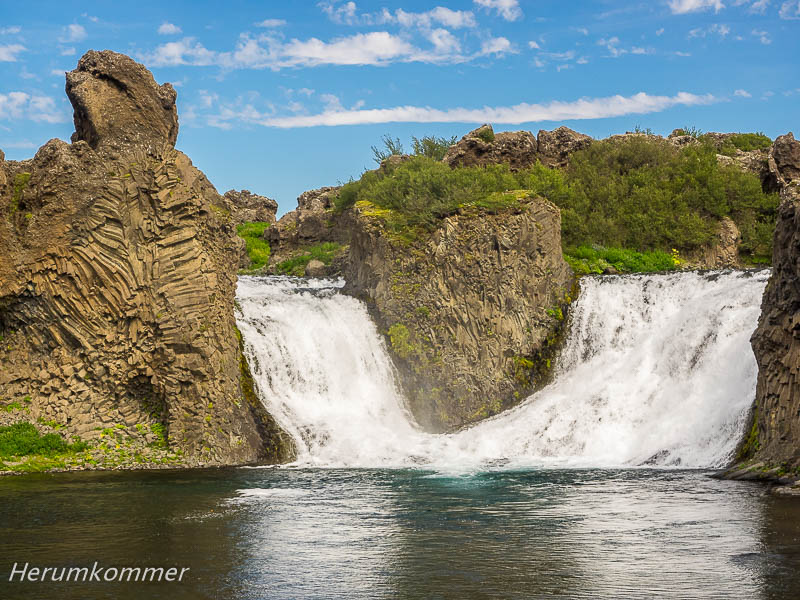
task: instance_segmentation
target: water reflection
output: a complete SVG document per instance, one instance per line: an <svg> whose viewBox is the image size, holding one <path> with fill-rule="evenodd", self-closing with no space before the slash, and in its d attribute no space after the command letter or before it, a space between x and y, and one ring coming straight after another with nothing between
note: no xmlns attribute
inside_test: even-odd
<svg viewBox="0 0 800 600"><path fill-rule="evenodd" d="M754 484L714 481L697 472L653 471L508 471L457 477L412 471L238 469L234 470L135 474L70 474L0 479L0 598L385 598L686 597L772 598L800 597L796 573L800 567L800 503L772 498ZM184 584L141 585L95 584L89 588L66 584L8 584L8 574L14 561L49 566L90 564L96 560L108 566L155 565L192 567Z"/></svg>

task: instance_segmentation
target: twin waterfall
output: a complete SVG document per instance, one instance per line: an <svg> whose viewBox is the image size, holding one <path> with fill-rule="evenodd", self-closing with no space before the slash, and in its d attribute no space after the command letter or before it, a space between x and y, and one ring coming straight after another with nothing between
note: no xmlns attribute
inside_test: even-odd
<svg viewBox="0 0 800 600"><path fill-rule="evenodd" d="M387 351L362 302L339 293L342 281L240 277L237 296L242 311L237 317L259 394L271 414L295 438L298 448L297 466L399 468L412 467L458 471L552 467L719 467L730 459L743 432L755 391L757 367L748 341L759 317L761 297L770 271L728 271L582 278L580 298L573 304L569 336L559 360L555 381L511 410L456 433L435 435L419 430L404 405Z"/></svg>

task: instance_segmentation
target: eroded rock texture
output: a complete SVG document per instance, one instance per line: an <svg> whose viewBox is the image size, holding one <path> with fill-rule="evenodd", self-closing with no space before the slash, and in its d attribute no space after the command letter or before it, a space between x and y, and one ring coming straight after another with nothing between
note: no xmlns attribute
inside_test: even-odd
<svg viewBox="0 0 800 600"><path fill-rule="evenodd" d="M247 364L241 364L233 311L237 264L241 243L218 193L191 161L173 147L178 132L174 90L167 84L159 87L145 68L121 54L91 51L81 58L77 69L67 75L67 90L76 112L73 144L51 139L30 161L0 163L0 397L10 400L30 397L31 415L64 424L66 433L89 439L99 436L98 429L119 424L128 427L159 425L165 430L170 448L182 451L185 465L244 463L285 458L292 449L255 397L243 394Z"/></svg>
<svg viewBox="0 0 800 600"><path fill-rule="evenodd" d="M272 225L276 224L276 214L278 209L278 205L276 201L270 198L253 193L248 190L230 190L222 196L227 201L233 223L237 225L247 222L266 222Z"/></svg>
<svg viewBox="0 0 800 600"><path fill-rule="evenodd" d="M756 460L772 465L786 463L784 471L791 472L800 465L800 144L791 133L776 139L770 153L770 166L780 186L782 203L779 208L773 251L773 270L762 301L762 313L751 341L759 368L756 398L757 434L751 440L752 447L748 449Z"/></svg>
<svg viewBox="0 0 800 600"><path fill-rule="evenodd" d="M412 243L394 237L381 220L381 212L363 203L352 210L350 259L345 269L346 291L366 301L381 331L385 333L412 411L420 425L431 431L449 430L485 418L515 404L546 379L573 284L572 273L562 256L560 241L560 213L554 205L542 199L527 199L517 208L494 214L472 211L449 217L429 236Z"/></svg>

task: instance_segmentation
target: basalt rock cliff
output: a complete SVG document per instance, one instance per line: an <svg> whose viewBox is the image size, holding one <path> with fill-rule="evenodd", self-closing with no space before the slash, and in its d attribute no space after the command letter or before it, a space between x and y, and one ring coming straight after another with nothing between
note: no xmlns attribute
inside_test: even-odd
<svg viewBox="0 0 800 600"><path fill-rule="evenodd" d="M473 207L443 220L435 231L412 242L395 236L383 220L381 209L359 202L349 215L351 233L349 259L345 266L346 292L365 300L380 330L384 332L412 412L423 429L443 432L471 423L509 408L547 380L574 283L572 272L562 257L560 212L553 204L538 198L521 198L517 206L492 214Z"/></svg>
<svg viewBox="0 0 800 600"><path fill-rule="evenodd" d="M758 326L751 339L753 349L759 368L753 427L738 458L746 460L735 466L728 476L736 478L760 478L785 481L797 479L800 475L800 142L790 133L776 139L769 153L769 168L780 190L781 199L774 239L771 276L764 294Z"/></svg>
<svg viewBox="0 0 800 600"><path fill-rule="evenodd" d="M178 130L175 92L169 84L157 85L149 71L126 56L108 51L90 51L80 59L77 69L67 74L66 90L74 109L75 132L71 144L52 139L30 160L0 162L0 398L25 406L21 419L57 424L62 434L100 442L112 428L117 450L122 446L147 461L146 447L161 446L175 465L215 465L285 460L292 447L255 397L234 324L234 295L240 244L224 200L188 157L174 148Z"/></svg>

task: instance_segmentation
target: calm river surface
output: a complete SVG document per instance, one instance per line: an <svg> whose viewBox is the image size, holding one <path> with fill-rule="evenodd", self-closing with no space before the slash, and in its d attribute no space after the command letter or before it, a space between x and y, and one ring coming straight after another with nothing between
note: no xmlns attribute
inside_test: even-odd
<svg viewBox="0 0 800 600"><path fill-rule="evenodd" d="M800 598L800 502L768 496L760 485L712 480L702 471L503 471L464 475L450 475L414 470L230 469L174 472L58 474L0 478L0 599L138 598L292 599L299 598L506 598L568 597L647 598ZM181 583L8 583L14 562L40 567L89 566L96 561L103 567L150 566L190 568Z"/></svg>

